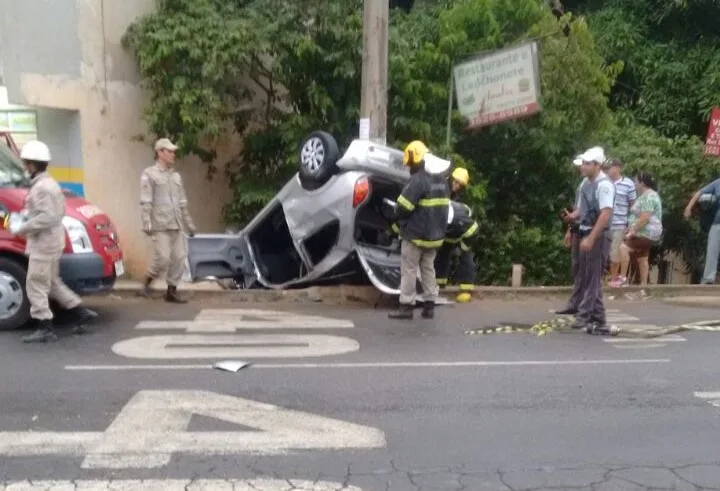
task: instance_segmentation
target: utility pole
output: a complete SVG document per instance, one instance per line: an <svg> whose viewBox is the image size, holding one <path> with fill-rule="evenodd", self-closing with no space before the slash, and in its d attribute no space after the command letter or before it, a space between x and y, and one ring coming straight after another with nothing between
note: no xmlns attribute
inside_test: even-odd
<svg viewBox="0 0 720 491"><path fill-rule="evenodd" d="M360 138L368 139L378 144L386 144L387 136L387 101L388 79L388 46L389 0L364 0L363 43L362 75L360 123Z"/></svg>

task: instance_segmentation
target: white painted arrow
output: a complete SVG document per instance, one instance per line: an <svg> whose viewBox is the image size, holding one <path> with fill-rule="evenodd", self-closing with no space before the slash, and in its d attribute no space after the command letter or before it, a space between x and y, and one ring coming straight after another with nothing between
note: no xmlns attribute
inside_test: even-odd
<svg viewBox="0 0 720 491"><path fill-rule="evenodd" d="M386 445L384 433L378 429L282 408L272 405L205 391L141 391L134 396L104 433L96 432L0 432L0 455L12 456L67 455L73 456L86 455L82 468L150 468L167 465L173 453L213 455L251 454L260 455L284 454L291 450L367 448L380 448ZM259 430L230 432L223 431L193 432L186 431L194 414L201 415Z"/></svg>

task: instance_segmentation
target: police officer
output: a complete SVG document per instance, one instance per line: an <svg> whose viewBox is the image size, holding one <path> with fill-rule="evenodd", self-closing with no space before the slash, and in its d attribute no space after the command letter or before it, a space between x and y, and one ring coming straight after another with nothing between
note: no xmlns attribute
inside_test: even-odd
<svg viewBox="0 0 720 491"><path fill-rule="evenodd" d="M581 299L579 303L574 328L584 328L589 333L609 333L606 323L602 289L602 277L609 246L607 238L614 206L615 188L608 176L601 170L601 166L606 159L602 147L593 147L580 156L582 171L587 180L581 187L578 206L578 222L576 229L579 240L578 270L580 295Z"/></svg>
<svg viewBox="0 0 720 491"><path fill-rule="evenodd" d="M431 154L425 144L417 140L410 143L404 150L403 164L409 167L411 175L410 180L397 199L393 221L397 223L401 240L401 284L400 305L398 310L389 314L391 319L412 319L415 299L418 268L424 295L422 318L434 318L434 309L438 291L435 275L434 262L438 248L442 246L446 231L449 205L449 190L446 180L446 173L450 165L449 161L443 160Z"/></svg>
<svg viewBox="0 0 720 491"><path fill-rule="evenodd" d="M472 211L470 207L457 201L460 197L461 192L466 188L469 182L469 172L463 168L456 168L451 175L451 200L448 219L448 226L444 243L438 252L435 262L435 267L438 285L442 287L448 284L453 252L459 248L458 264L454 279L459 285L461 291L456 297L457 302L469 302L472 298L471 292L474 288L475 278L475 264L473 254L470 245L477 237L479 233L479 227L476 221L472 219Z"/></svg>
<svg viewBox="0 0 720 491"><path fill-rule="evenodd" d="M165 274L168 288L164 299L171 303L186 303L187 301L178 295L177 290L185 268L186 252L183 229L187 230L188 235L193 236L195 232L195 227L187 206L187 199L181 176L173 167L177 148L168 138L161 138L154 145L156 160L155 165L147 168L142 172L140 195L143 231L153 240L153 256L146 273L143 295L149 298L151 281Z"/></svg>
<svg viewBox="0 0 720 491"><path fill-rule="evenodd" d="M12 234L26 237L26 252L29 258L26 282L26 290L30 304L30 315L37 327L36 331L22 339L26 343L57 341L57 336L53 327L53 314L49 306L50 297L70 312L75 325L74 332L79 335L86 331L86 324L98 315L94 312L81 306L81 299L65 285L59 276L59 264L66 242L66 234L62 221L65 214L65 199L60 187L46 170L51 159L49 148L44 143L34 140L26 143L21 150L21 158L31 182L31 186L26 198L23 214L25 218L20 224L10 226Z"/></svg>

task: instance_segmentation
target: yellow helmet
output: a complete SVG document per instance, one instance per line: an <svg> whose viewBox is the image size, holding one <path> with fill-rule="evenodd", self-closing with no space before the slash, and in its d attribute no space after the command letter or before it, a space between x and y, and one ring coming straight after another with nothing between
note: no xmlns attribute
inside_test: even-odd
<svg viewBox="0 0 720 491"><path fill-rule="evenodd" d="M452 178L460 183L465 187L468 185L470 178L468 171L464 168L459 167L454 169L452 173Z"/></svg>
<svg viewBox="0 0 720 491"><path fill-rule="evenodd" d="M403 158L403 164L407 166L420 164L423 160L425 156L429 151L426 145L422 141L416 140L408 144L405 148Z"/></svg>

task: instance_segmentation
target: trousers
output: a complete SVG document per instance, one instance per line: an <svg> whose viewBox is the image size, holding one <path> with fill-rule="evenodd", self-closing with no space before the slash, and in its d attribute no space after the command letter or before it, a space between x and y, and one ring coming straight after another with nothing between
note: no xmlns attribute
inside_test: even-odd
<svg viewBox="0 0 720 491"><path fill-rule="evenodd" d="M434 265L436 274L436 279L437 283L442 285L447 284L450 278L452 254L456 247L460 249L457 268L454 275L454 280L459 286L461 290L474 289L475 281L475 263L473 253L469 248L460 247L456 244L450 244L446 243L438 250Z"/></svg>
<svg viewBox="0 0 720 491"><path fill-rule="evenodd" d="M53 315L49 303L50 298L56 301L63 309L71 309L81 305L81 299L65 285L59 275L59 264L62 253L50 256L40 256L30 255L26 281L26 290L30 306L30 314L32 319L39 320L53 320Z"/></svg>
<svg viewBox="0 0 720 491"><path fill-rule="evenodd" d="M578 263L579 291L580 300L578 306L578 312L577 319L587 322L605 323L605 312L602 288L602 279L609 246L606 234L601 234L595 242L591 250L586 252L579 250L579 244L582 239L578 239Z"/></svg>
<svg viewBox="0 0 720 491"><path fill-rule="evenodd" d="M402 240L401 245L401 283L400 288L401 292L399 300L401 304L410 305L414 305L417 285L417 281L418 269L420 272L420 281L423 291L423 300L435 302L439 294L435 274L434 264L437 253L437 249L422 248L407 240Z"/></svg>
<svg viewBox="0 0 720 491"><path fill-rule="evenodd" d="M579 305L582 298L581 291L581 278L579 274L579 245L581 240L578 233L572 233L571 238L571 276L573 280L572 293L567 305L567 310L578 310Z"/></svg>
<svg viewBox="0 0 720 491"><path fill-rule="evenodd" d="M153 253L152 258L146 273L147 277L155 279L166 275L166 281L169 286L178 286L182 279L187 255L185 245L185 240L183 232L179 230L169 230L165 231L152 232L151 236L153 247Z"/></svg>
<svg viewBox="0 0 720 491"><path fill-rule="evenodd" d="M720 255L720 224L714 224L709 229L704 270L702 282L711 284L715 283L715 279L717 274L718 262L718 258Z"/></svg>

